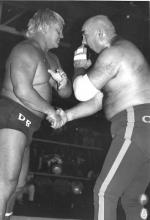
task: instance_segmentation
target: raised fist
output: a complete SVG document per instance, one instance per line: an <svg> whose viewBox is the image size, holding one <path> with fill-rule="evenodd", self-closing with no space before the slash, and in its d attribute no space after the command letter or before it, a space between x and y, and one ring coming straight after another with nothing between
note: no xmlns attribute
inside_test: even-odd
<svg viewBox="0 0 150 220"><path fill-rule="evenodd" d="M83 45L82 45L78 48L77 49L74 53L74 61L85 60L87 60L87 48Z"/></svg>
<svg viewBox="0 0 150 220"><path fill-rule="evenodd" d="M83 45L81 45L74 53L74 67L77 68L81 68L88 69L91 65L92 63L90 59L87 59L87 48Z"/></svg>

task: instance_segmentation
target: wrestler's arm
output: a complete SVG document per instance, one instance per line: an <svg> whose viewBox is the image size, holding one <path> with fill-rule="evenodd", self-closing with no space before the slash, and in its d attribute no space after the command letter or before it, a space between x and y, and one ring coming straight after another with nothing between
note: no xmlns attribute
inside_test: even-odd
<svg viewBox="0 0 150 220"><path fill-rule="evenodd" d="M84 117L86 117L94 114L102 109L103 95L103 93L99 91L96 87L95 90L95 94L92 98L88 99L88 100L83 97L84 95L81 97L83 98L80 103L70 109L66 110L64 115L63 113L62 112L62 117L64 116L64 123L67 123L65 122L70 121ZM85 62L84 60L83 63L83 67L82 65L82 61L77 61L75 66L75 77L74 79L78 76L80 75L76 73L78 72L79 74L79 71L81 75L84 75L86 71L84 68ZM90 88L86 87L83 87L85 86L81 84L80 90L81 91L77 92L78 94L81 93L83 94L89 93L88 89ZM97 70L95 69L99 67L93 67L95 72ZM75 96L76 96L76 92L74 89ZM88 90L86 91L84 91L84 88ZM82 100L86 100L87 101L84 101ZM87 73L88 75L88 72ZM75 90L75 87L74 88Z"/></svg>
<svg viewBox="0 0 150 220"><path fill-rule="evenodd" d="M86 101L80 103L74 107L68 110L66 110L67 118L68 121L72 121L72 120L80 118L89 116L93 114L102 109L103 97L103 93L99 90L104 87L105 84L112 78L116 75L116 69L118 69L111 56L108 57L108 53L107 56L99 56L96 62L92 68L88 71L86 73L90 81L88 85L87 83L87 87L84 87L85 86L81 84L80 91L78 92L83 93L83 87L87 90L84 94L88 93L91 90L93 93L93 97L88 100L87 98ZM83 99L85 98L81 96L79 96ZM89 84L89 87L91 88L88 88L88 86ZM76 91L74 91L75 93L76 95ZM78 89L78 85L77 88L75 89Z"/></svg>
<svg viewBox="0 0 150 220"><path fill-rule="evenodd" d="M59 89L57 87L57 92L60 97L65 98L69 98L71 96L72 92L72 87L71 82L67 77L67 84L63 87Z"/></svg>
<svg viewBox="0 0 150 220"><path fill-rule="evenodd" d="M92 68L88 71L85 72L87 73L82 73L87 75L88 79L84 80L84 79L79 82L79 87L78 85L73 87L74 89L75 95L75 97L77 93L78 95L82 100L87 100L82 102L72 108L67 110L64 112L60 110L60 114L62 118L63 122L63 126L67 121L70 121L84 117L90 116L91 115L102 109L103 97L103 93L100 91L107 83L111 79L117 74L118 69L117 60L116 58L114 62L114 58L112 58L116 55L114 54L110 56L110 51L108 54L104 54L108 56L99 56L96 61L96 62ZM93 96L91 99L90 90L93 94ZM79 66L83 69L81 65L81 61ZM76 78L81 76L78 75L75 79L76 81ZM76 92L75 89L80 90ZM81 96L78 94L83 93ZM83 90L84 87L86 91ZM77 100L81 101L80 99Z"/></svg>
<svg viewBox="0 0 150 220"><path fill-rule="evenodd" d="M99 93L97 93L93 98L87 101L83 102L81 102L75 106L65 111L67 117L67 121L71 121L77 119L90 116L94 114L102 109L102 98L103 98L101 94Z"/></svg>
<svg viewBox="0 0 150 220"><path fill-rule="evenodd" d="M107 51L99 55L95 63L91 69L86 73L89 79L92 84L96 89L101 90L110 80L116 76L120 68L121 56L119 51L113 48L114 49L107 49Z"/></svg>
<svg viewBox="0 0 150 220"><path fill-rule="evenodd" d="M40 96L38 92L34 89L33 84L34 79L37 68L39 62L39 58L34 50L31 46L25 46L27 47L22 47L18 48L16 52L14 52L11 62L10 66L11 72L10 72L12 84L13 86L13 90L16 96L23 104L29 108L42 113L47 114L55 114L55 111L53 107Z"/></svg>
<svg viewBox="0 0 150 220"><path fill-rule="evenodd" d="M50 80L49 81L51 85L57 92L59 96L63 98L67 98L71 96L72 92L72 86L70 81L67 76L66 74L66 80L65 78L66 82L65 85L59 88L57 81L52 78L54 77L50 77ZM50 66L52 66L51 64L51 60L53 60L53 65L52 70L55 71L56 69L60 69L62 72L63 70L61 66L60 62L58 58L55 54L51 53L49 53L49 60ZM54 66L55 64L55 68Z"/></svg>

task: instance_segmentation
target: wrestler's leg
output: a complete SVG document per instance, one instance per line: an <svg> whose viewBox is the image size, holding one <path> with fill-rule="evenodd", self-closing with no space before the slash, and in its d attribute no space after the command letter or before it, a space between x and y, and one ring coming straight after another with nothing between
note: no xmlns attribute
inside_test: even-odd
<svg viewBox="0 0 150 220"><path fill-rule="evenodd" d="M117 210L118 201L120 197L124 192L128 186L132 181L132 180L137 174L142 165L144 164L147 159L144 153L142 154L141 150L136 146L134 142L133 143L128 139L123 139L118 136L114 139L113 139L112 143L108 152L102 169L100 175L97 180L94 189L94 220L116 220L117 218L116 214ZM138 219L131 219L134 220L140 220Z"/></svg>
<svg viewBox="0 0 150 220"><path fill-rule="evenodd" d="M26 183L28 171L29 165L29 147L28 145L25 149L23 158L22 163L22 165L19 177L18 184L17 184L15 192L13 193L7 204L7 207L5 215L5 220L9 220L12 214L13 214L13 210L15 203L15 201L19 193L20 194L22 192Z"/></svg>
<svg viewBox="0 0 150 220"><path fill-rule="evenodd" d="M150 181L150 159L143 164L143 166L138 171L137 175L132 182L128 187L124 193L121 199L121 202L123 207L126 214L126 220L133 220L140 219L140 213L142 206L140 203L139 199L141 195L141 194L145 193L145 191Z"/></svg>
<svg viewBox="0 0 150 220"><path fill-rule="evenodd" d="M10 129L0 129L0 220L4 220L4 219L7 203L13 192L15 191L21 169L22 161L23 156L26 144L26 136L21 132L16 130Z"/></svg>

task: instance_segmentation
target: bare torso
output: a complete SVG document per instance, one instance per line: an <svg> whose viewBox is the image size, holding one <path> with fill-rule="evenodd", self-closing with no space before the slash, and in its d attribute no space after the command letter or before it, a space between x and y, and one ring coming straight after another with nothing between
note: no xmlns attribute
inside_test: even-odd
<svg viewBox="0 0 150 220"><path fill-rule="evenodd" d="M112 73L112 76L104 86L103 88L104 92L104 106L106 117L109 119L121 111L131 106L137 105L145 103L150 103L150 69L145 59L139 50L131 43L127 41L118 41L112 48L110 51L110 55L112 52L112 57L111 62L114 63L114 73ZM114 52L115 49L115 54Z"/></svg>
<svg viewBox="0 0 150 220"><path fill-rule="evenodd" d="M19 54L22 49L29 46L30 44L33 50L36 55L36 67L35 72L32 83L33 89L44 99L50 103L51 102L52 94L52 90L51 86L49 82L50 76L48 72L48 68L54 69L55 68L55 61L51 60L53 61L49 64L45 56L44 52L35 46L33 42L31 41L24 41L15 47L12 51L7 61L6 66L6 71L4 81L2 86L1 95L7 96L25 107L35 114L41 117L43 117L44 114L31 108L26 105L15 95L12 81L11 70L11 66L14 61L15 64L15 59L19 59L19 55L16 55L18 52ZM17 71L17 64L16 67L16 74L18 74ZM32 60L32 56L31 54L31 58Z"/></svg>

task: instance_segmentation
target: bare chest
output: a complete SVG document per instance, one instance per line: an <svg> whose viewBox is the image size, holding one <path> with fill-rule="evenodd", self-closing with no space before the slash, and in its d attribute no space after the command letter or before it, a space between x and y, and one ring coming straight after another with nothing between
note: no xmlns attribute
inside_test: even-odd
<svg viewBox="0 0 150 220"><path fill-rule="evenodd" d="M50 67L50 66L46 58L47 57L41 56L41 59L40 59L36 69L35 78L34 76L33 84L39 84L48 83L50 78L50 76L48 72L48 70Z"/></svg>

